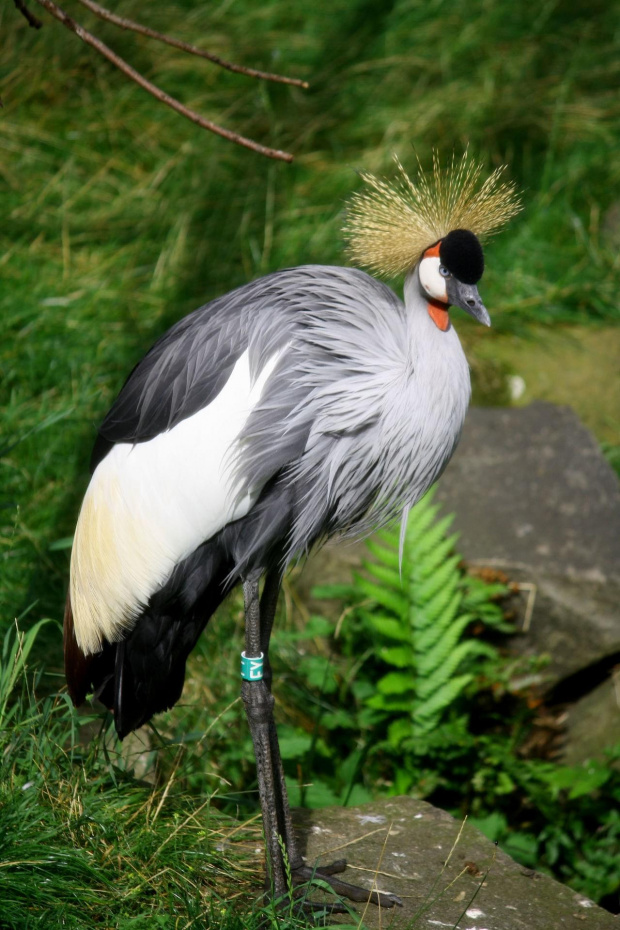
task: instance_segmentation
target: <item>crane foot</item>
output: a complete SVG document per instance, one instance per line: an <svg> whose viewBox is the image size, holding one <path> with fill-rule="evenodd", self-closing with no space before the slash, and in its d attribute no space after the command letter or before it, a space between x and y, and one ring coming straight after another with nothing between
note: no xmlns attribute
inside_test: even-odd
<svg viewBox="0 0 620 930"><path fill-rule="evenodd" d="M357 903L365 903L369 902L383 908L391 908L395 906L402 906L402 900L396 895L392 893L379 891L373 891L351 884L333 876L345 870L347 866L346 859L340 859L331 864L317 867L302 865L292 870L292 880L295 885L312 882L313 879L319 879L328 884L337 895ZM346 906L336 904L344 909L340 911L331 911L331 913L348 912Z"/></svg>

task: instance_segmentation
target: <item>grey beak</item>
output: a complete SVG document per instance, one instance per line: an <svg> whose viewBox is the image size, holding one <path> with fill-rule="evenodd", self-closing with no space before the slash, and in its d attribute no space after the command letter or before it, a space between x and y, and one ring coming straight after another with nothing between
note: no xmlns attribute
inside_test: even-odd
<svg viewBox="0 0 620 930"><path fill-rule="evenodd" d="M453 277L447 281L447 294L450 304L461 308L481 323L487 326L491 326L491 320L487 310L484 306L481 299L476 285L465 284Z"/></svg>

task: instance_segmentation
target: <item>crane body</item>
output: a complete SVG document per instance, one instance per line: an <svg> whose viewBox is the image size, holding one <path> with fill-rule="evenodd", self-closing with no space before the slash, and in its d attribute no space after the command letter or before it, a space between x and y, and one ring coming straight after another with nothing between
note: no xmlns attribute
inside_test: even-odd
<svg viewBox="0 0 620 930"><path fill-rule="evenodd" d="M255 680L247 676L241 686L255 751L267 849L275 895L287 893L280 837L284 843L295 882L308 879L314 871L302 861L292 828L273 715L268 647L282 576L289 563L332 535L364 535L406 512L439 476L458 442L470 396L469 368L447 309L456 304L487 325L491 322L475 287L483 268L482 251L474 232L457 228L426 244L407 269L403 302L385 285L359 269L310 265L272 273L217 299L176 323L132 371L101 427L92 455L92 476L78 520L72 554L70 589L65 617L66 674L72 699L80 704L91 690L113 711L116 728L121 738L179 700L183 686L186 660L212 614L235 584L244 584L246 622L244 659L263 671ZM317 871L340 895L389 907L401 902L393 895L356 888L334 877L346 865L343 861Z"/></svg>

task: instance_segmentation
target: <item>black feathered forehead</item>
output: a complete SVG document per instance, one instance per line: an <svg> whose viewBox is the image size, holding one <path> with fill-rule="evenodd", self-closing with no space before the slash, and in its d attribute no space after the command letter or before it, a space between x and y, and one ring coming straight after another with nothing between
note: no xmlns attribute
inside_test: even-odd
<svg viewBox="0 0 620 930"><path fill-rule="evenodd" d="M482 247L476 235L467 229L454 229L440 241L439 256L441 262L455 278L465 284L476 284L483 275L484 267L484 259Z"/></svg>

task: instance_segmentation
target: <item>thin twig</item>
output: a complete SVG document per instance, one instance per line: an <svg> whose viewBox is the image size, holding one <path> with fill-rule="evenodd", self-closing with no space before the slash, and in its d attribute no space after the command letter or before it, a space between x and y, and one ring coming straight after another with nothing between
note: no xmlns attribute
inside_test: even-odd
<svg viewBox="0 0 620 930"><path fill-rule="evenodd" d="M328 849L323 851L322 856L330 855L340 850L356 844L374 835L383 831L385 827L379 827L375 829L367 832L360 836L336 846L329 847Z"/></svg>
<svg viewBox="0 0 620 930"><path fill-rule="evenodd" d="M293 156L286 152L269 148L232 131L223 128L190 109L149 81L96 37L82 27L51 0L35 0L54 17L86 43L94 48L127 76L156 98L199 126L237 144L247 148L267 157L288 162L293 161Z"/></svg>
<svg viewBox="0 0 620 930"><path fill-rule="evenodd" d="M32 28L39 29L41 28L43 24L37 17L32 14L26 6L24 0L14 0L14 3L19 12L24 16L28 23Z"/></svg>
<svg viewBox="0 0 620 930"><path fill-rule="evenodd" d="M393 827L393 821L391 821L387 831L382 845L381 852L374 875L374 877L371 889L376 893L380 893L377 883L377 876L384 857L387 843ZM371 898L369 894L363 913L360 920L360 926L362 926L371 903Z"/></svg>
<svg viewBox="0 0 620 930"><path fill-rule="evenodd" d="M186 52L203 58L227 70L254 78L301 87L306 89L310 86L306 81L246 67L229 62L212 53L203 50L195 46L156 31L131 20L114 14L93 0L77 0L84 6L101 18L127 30L130 30L162 42Z"/></svg>
<svg viewBox="0 0 620 930"><path fill-rule="evenodd" d="M518 582L519 591L527 592L526 608L522 627L520 632L523 633L529 632L538 589L537 585L533 583L523 582Z"/></svg>

